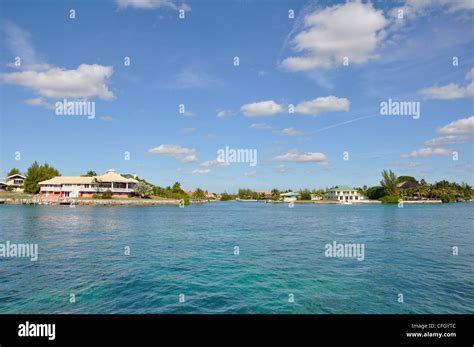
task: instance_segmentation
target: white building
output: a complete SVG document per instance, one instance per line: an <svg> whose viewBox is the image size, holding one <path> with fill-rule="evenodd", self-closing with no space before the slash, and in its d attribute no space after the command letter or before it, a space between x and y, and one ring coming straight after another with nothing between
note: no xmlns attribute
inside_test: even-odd
<svg viewBox="0 0 474 347"><path fill-rule="evenodd" d="M367 198L366 197L360 194L356 189L346 186L337 186L335 187L330 189L326 191L325 198L327 200L350 201L355 201L364 200Z"/></svg>

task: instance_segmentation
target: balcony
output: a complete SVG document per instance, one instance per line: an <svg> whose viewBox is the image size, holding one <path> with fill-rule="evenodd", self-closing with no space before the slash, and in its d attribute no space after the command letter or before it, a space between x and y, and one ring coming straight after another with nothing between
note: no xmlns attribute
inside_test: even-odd
<svg viewBox="0 0 474 347"><path fill-rule="evenodd" d="M42 186L40 190L40 191L51 192L73 192L77 191L91 193L102 193L108 190L110 190L114 193L132 193L135 191L131 188L119 188L95 187L91 187L87 188L79 186L61 187L46 187Z"/></svg>

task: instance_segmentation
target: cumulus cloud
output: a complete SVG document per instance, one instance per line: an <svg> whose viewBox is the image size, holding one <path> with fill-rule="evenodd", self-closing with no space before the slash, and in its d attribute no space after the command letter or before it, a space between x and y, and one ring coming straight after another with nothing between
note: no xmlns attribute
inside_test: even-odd
<svg viewBox="0 0 474 347"><path fill-rule="evenodd" d="M427 148L422 148L414 151L408 154L404 154L403 153L402 158L413 158L426 157L430 157L436 155L440 155L445 156L450 155L453 153L452 152L446 149L441 148L437 148L425 147Z"/></svg>
<svg viewBox="0 0 474 347"><path fill-rule="evenodd" d="M217 114L217 117L222 119L225 118L236 115L236 112L231 110L216 110Z"/></svg>
<svg viewBox="0 0 474 347"><path fill-rule="evenodd" d="M471 136L467 135L447 135L449 136L444 136L435 138L427 141L424 144L429 147L442 146L452 144L468 143L471 139Z"/></svg>
<svg viewBox="0 0 474 347"><path fill-rule="evenodd" d="M466 75L466 79L471 82L464 86L459 84L451 83L447 85L441 86L434 86L422 89L418 92L422 95L427 99L445 99L445 100L462 98L474 96L474 67Z"/></svg>
<svg viewBox="0 0 474 347"><path fill-rule="evenodd" d="M257 173L256 171L247 171L249 172L245 172L244 175L247 177L256 177Z"/></svg>
<svg viewBox="0 0 474 347"><path fill-rule="evenodd" d="M474 116L470 116L470 117L462 119L457 120L446 125L438 129L438 132L442 134L462 134L473 133L474 131Z"/></svg>
<svg viewBox="0 0 474 347"><path fill-rule="evenodd" d="M295 112L297 113L307 115L317 115L321 113L327 112L344 111L348 111L350 106L349 100L345 98L339 98L335 96L329 96L325 97L321 97L311 100L302 102L295 106Z"/></svg>
<svg viewBox="0 0 474 347"><path fill-rule="evenodd" d="M55 109L55 105L44 100L43 98L39 97L38 98L34 98L26 99L25 102L26 104L34 106L40 106L49 109Z"/></svg>
<svg viewBox="0 0 474 347"><path fill-rule="evenodd" d="M206 167L217 166L229 166L230 164L229 162L217 160L210 160L212 161L207 161L200 163L200 166Z"/></svg>
<svg viewBox="0 0 474 347"><path fill-rule="evenodd" d="M168 8L176 10L179 9L183 9L187 11L191 9L188 5L184 4L178 5L176 1L172 0L115 0L119 8L125 8L129 7L138 9L149 10L157 9L162 8Z"/></svg>
<svg viewBox="0 0 474 347"><path fill-rule="evenodd" d="M227 116L227 112L223 110L219 111L218 110L217 117L220 118L225 118Z"/></svg>
<svg viewBox="0 0 474 347"><path fill-rule="evenodd" d="M296 150L292 150L287 153L282 155L277 156L272 160L281 161L301 163L310 163L312 162L320 164L328 164L328 160L325 154L317 152L312 152L300 153Z"/></svg>
<svg viewBox="0 0 474 347"><path fill-rule="evenodd" d="M263 130L271 129L273 128L269 125L265 123L253 123L248 127L252 129Z"/></svg>
<svg viewBox="0 0 474 347"><path fill-rule="evenodd" d="M188 148L177 145L163 144L159 146L148 150L146 154L155 155L153 154L160 155L166 155L171 156L180 161L184 163L188 163L197 161L197 151L193 148Z"/></svg>
<svg viewBox="0 0 474 347"><path fill-rule="evenodd" d="M253 117L270 116L279 113L283 112L283 105L279 104L272 100L265 101L257 102L245 104L240 108L243 114L248 117Z"/></svg>
<svg viewBox="0 0 474 347"><path fill-rule="evenodd" d="M384 29L389 23L381 10L376 10L371 3L349 2L344 4L340 4L315 10L305 16L302 30L296 34L290 42L293 50L297 55L286 58L281 63L284 68L294 71L301 71L330 68L342 64L344 57L349 57L351 64L361 64L377 57L376 50L385 36Z"/></svg>
<svg viewBox="0 0 474 347"><path fill-rule="evenodd" d="M298 130L292 127L288 127L290 128L285 128L280 131L279 134L286 136L302 135L305 133L303 132Z"/></svg>
<svg viewBox="0 0 474 347"><path fill-rule="evenodd" d="M108 100L114 97L113 93L107 88L107 81L113 72L113 68L109 66L81 64L77 69L67 69L55 67L51 67L47 70L37 71L31 70L0 74L0 80L5 83L21 86L30 89L36 94L40 96L52 99L69 98L90 98L96 96L104 100Z"/></svg>
<svg viewBox="0 0 474 347"><path fill-rule="evenodd" d="M191 174L206 174L210 173L210 169L195 169L191 171Z"/></svg>

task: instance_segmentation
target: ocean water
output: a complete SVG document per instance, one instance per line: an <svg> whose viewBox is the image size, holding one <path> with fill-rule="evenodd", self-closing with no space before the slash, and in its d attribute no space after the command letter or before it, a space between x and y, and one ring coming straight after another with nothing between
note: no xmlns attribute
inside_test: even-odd
<svg viewBox="0 0 474 347"><path fill-rule="evenodd" d="M284 204L219 202L182 208L158 206L150 207L24 206L0 205L0 242L38 243L39 257L36 263L26 258L0 258L0 313L312 313L474 313L474 204L405 205L403 209L393 205L296 205L293 209ZM359 243L365 246L365 257L362 262L352 258L325 257L325 244L334 243ZM452 255L452 246L459 246L459 256ZM70 303L71 292L76 296L76 303ZM125 247L130 247L130 255L124 255ZM403 303L398 302L399 294L403 294ZM185 302L179 302L180 294L184 295ZM234 255L236 245L241 254ZM289 302L290 293L295 302Z"/></svg>

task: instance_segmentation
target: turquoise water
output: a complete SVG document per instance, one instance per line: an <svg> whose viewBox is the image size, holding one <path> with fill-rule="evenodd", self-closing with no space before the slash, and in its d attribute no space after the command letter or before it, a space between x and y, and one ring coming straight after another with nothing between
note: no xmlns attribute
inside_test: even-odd
<svg viewBox="0 0 474 347"><path fill-rule="evenodd" d="M296 205L293 209L284 204L222 202L182 208L157 206L151 207L21 206L0 205L0 242L35 243L39 244L39 258L35 263L26 258L0 258L0 313L376 313L474 313L474 204L406 205L401 210L397 206L375 205ZM325 245L334 241L341 243L363 243L365 247L365 260L324 257ZM452 246L459 246L459 256L452 256ZM71 292L76 295L76 303L69 302ZM125 246L130 246L131 255L124 255ZM185 294L185 303L179 303L179 294ZM403 294L404 303L397 302L399 292ZM239 246L240 254L234 255L234 246ZM289 294L294 294L294 302L288 302Z"/></svg>

